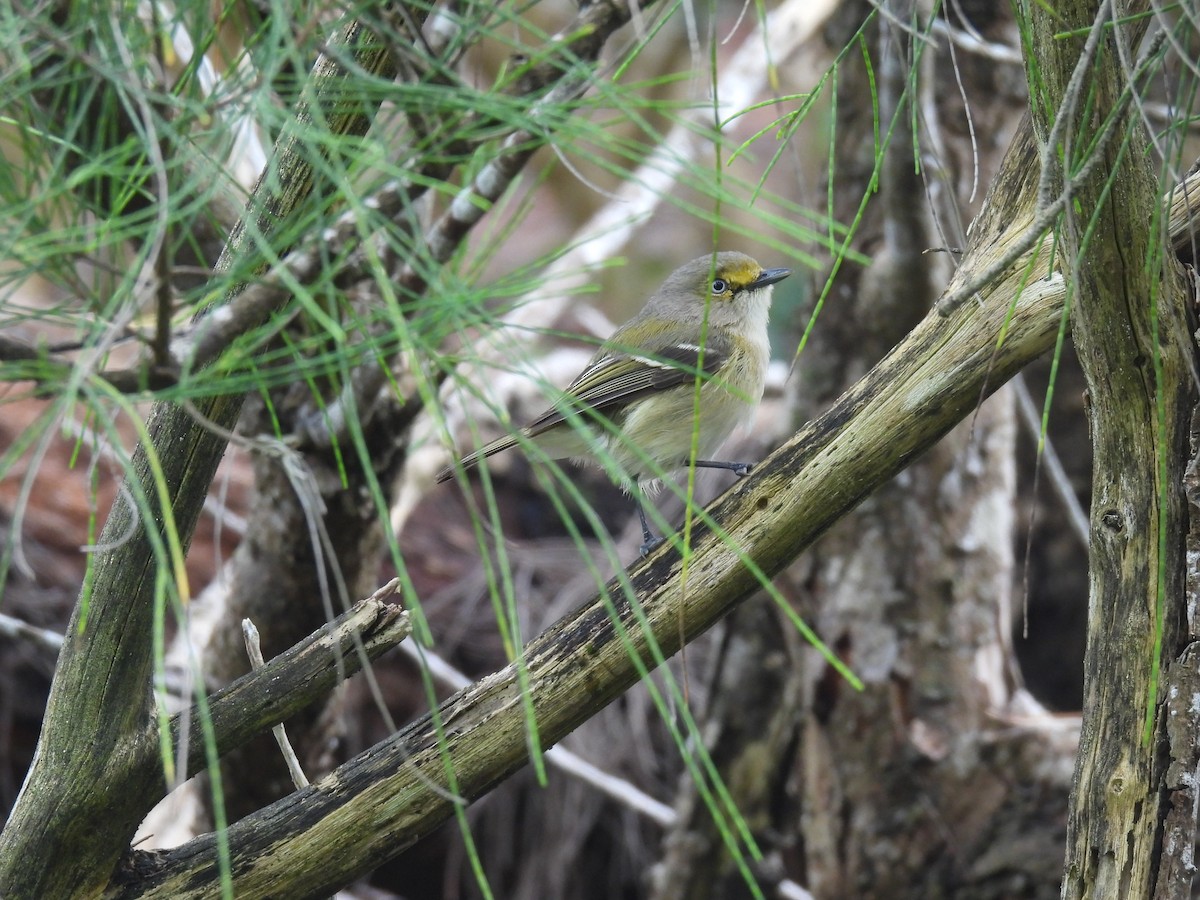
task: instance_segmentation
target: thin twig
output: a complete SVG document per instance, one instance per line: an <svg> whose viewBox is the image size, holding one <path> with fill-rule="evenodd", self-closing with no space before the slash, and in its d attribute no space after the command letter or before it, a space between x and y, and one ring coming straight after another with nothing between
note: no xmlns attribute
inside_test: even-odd
<svg viewBox="0 0 1200 900"><path fill-rule="evenodd" d="M304 708L358 670L404 640L411 631L408 613L394 603L384 602L399 590L399 579L393 579L375 593L272 660L209 696L208 711L213 737L223 752L233 749ZM207 765L203 731L193 722L192 737L187 746L189 772ZM158 739L156 727L147 732L141 750L150 772L158 765ZM187 719L197 720L199 712L195 707L172 717L171 733L178 736Z"/></svg>
<svg viewBox="0 0 1200 900"><path fill-rule="evenodd" d="M1072 530L1086 549L1089 545L1089 520L1080 503L1059 455L1049 437L1042 432L1042 418L1023 377L1019 374L1012 381L1016 395L1018 412L1022 424L1030 435L1042 448L1041 453L1051 485L1063 506Z"/></svg>
<svg viewBox="0 0 1200 900"><path fill-rule="evenodd" d="M63 636L53 631L35 626L15 617L0 612L0 635L23 640L27 640L44 649L57 654L63 645Z"/></svg>
<svg viewBox="0 0 1200 900"><path fill-rule="evenodd" d="M944 295L937 302L935 308L941 316L949 316L966 301L1016 263L1040 241L1066 207L1071 195L1070 187L1073 182L1087 179L1097 167L1105 162L1103 150L1118 132L1117 127L1124 109L1131 103L1134 83L1145 71L1156 50L1153 42L1134 78L1127 82L1121 95L1114 106L1114 112L1097 138L1092 154L1072 176L1064 173L1062 190L1054 200L1046 202L1043 194L1049 183L1045 175L1044 154L1042 175L1039 181L1038 200L1031 223L1003 254L966 283Z"/></svg>
<svg viewBox="0 0 1200 900"><path fill-rule="evenodd" d="M302 768L288 737L284 725L280 723L272 728L272 733L282 753L294 786L298 789L305 787L310 783ZM241 625L248 656L251 662L252 670L257 671L263 668L265 664L261 648L258 629L249 618L243 618Z"/></svg>
<svg viewBox="0 0 1200 900"><path fill-rule="evenodd" d="M1072 122L1078 100L1083 96L1083 83L1092 68L1099 44L1111 16L1111 0L1102 0L1096 12L1090 31L1063 93L1069 100L1058 110L1041 148L1041 164L1037 194L1038 209L1049 208L1055 188L1059 186L1061 202L1065 205L1070 201L1073 178L1066 168L1072 161L1070 137L1066 130ZM1091 159L1102 158L1101 148L1107 144L1126 107L1132 99L1132 79L1127 83L1101 138L1102 142ZM1060 151L1062 155L1063 170L1060 178L1055 177L1058 173ZM1073 177L1084 181L1088 176L1080 173ZM1042 98L1031 98L1031 102L1040 102ZM1061 187L1056 183L1061 180Z"/></svg>
<svg viewBox="0 0 1200 900"><path fill-rule="evenodd" d="M945 19L935 18L931 24L930 30L932 34L945 37L951 45L970 53L995 62L1014 65L1023 65L1023 57L1019 50L1006 44L988 41L977 35L950 25Z"/></svg>

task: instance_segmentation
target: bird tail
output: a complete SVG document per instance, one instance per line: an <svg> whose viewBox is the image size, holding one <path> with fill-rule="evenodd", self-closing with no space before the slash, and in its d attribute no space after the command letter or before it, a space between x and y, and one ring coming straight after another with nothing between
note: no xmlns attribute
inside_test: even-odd
<svg viewBox="0 0 1200 900"><path fill-rule="evenodd" d="M447 467L440 471L436 478L436 483L442 483L450 479L457 470L469 468L478 464L481 460L508 449L515 445L518 441L517 437L511 434L500 437L476 451L465 456L456 464Z"/></svg>

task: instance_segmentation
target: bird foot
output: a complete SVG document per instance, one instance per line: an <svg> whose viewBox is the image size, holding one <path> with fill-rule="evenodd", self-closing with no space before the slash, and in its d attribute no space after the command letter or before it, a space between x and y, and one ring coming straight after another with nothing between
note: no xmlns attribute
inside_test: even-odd
<svg viewBox="0 0 1200 900"><path fill-rule="evenodd" d="M642 557L646 557L666 541L664 537L654 537L648 535L640 547L640 553Z"/></svg>

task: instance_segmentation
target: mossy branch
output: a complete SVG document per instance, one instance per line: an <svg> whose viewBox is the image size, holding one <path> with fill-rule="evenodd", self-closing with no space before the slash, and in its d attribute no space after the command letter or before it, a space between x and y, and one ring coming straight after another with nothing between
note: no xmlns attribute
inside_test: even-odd
<svg viewBox="0 0 1200 900"><path fill-rule="evenodd" d="M1167 721L1160 675L1195 637L1184 630L1187 510L1183 487L1191 423L1197 400L1195 351L1181 269L1162 239L1170 217L1163 204L1144 125L1128 102L1131 60L1146 30L1145 4L1072 0L1054 5L1028 4L1030 96L1034 127L1042 143L1044 180L1054 192L1070 196L1056 230L1071 303L1072 334L1089 391L1093 461L1087 644L1084 665L1083 723L1068 820L1063 898L1185 896L1191 889L1190 853L1171 845L1163 821L1183 809L1196 831L1196 788L1179 783L1168 790ZM1096 141L1103 128L1118 139Z"/></svg>
<svg viewBox="0 0 1200 900"><path fill-rule="evenodd" d="M652 666L651 641L665 657L706 630L760 585L744 558L769 575L779 571L831 525L970 414L980 400L1055 343L1064 306L1065 282L1034 251L1017 260L1001 277L948 317L934 312L823 416L808 425L708 509L727 537L697 527L685 588L680 585L681 557L670 544L628 573L638 609L633 609L618 583L526 645L521 682L515 664L459 692L440 707L441 734L429 715L334 771L331 775L232 826L228 834L238 896L320 896L407 849L451 815L455 804L477 798L527 762L526 711L531 703L544 745L556 742L637 681L640 661ZM1036 204L1036 182L1030 178L1031 137L1027 128L1015 141L992 191L987 212L977 220L964 262L947 292L967 283L1023 235ZM138 880L109 894L113 897L200 898L217 878L215 836L207 835L153 858L135 853L128 866ZM449 792L445 766L452 765L461 798Z"/></svg>

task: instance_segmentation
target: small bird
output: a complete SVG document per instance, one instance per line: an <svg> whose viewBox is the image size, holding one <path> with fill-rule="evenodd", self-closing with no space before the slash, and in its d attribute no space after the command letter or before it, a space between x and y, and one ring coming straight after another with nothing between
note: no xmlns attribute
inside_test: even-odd
<svg viewBox="0 0 1200 900"><path fill-rule="evenodd" d="M741 252L720 252L690 261L672 273L636 316L616 330L550 408L519 431L497 439L439 473L437 482L447 481L458 467L466 468L519 443L533 443L539 456L599 464L622 473L621 484L636 497L643 533L643 556L663 541L651 533L640 494L656 488L664 476L689 464L694 433L698 435L696 467L729 469L739 475L749 474L750 464L709 460L737 426L749 422L762 397L769 358L767 325L773 285L791 274L789 268L765 268Z"/></svg>

